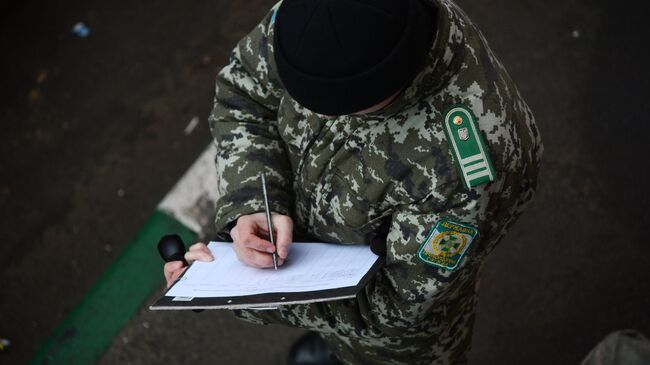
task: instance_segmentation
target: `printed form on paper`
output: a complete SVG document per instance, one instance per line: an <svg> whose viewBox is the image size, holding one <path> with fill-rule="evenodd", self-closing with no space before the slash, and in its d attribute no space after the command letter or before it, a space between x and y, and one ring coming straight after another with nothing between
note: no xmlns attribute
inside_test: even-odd
<svg viewBox="0 0 650 365"><path fill-rule="evenodd" d="M208 297L241 296L267 293L304 292L356 286L378 258L367 245L332 244L326 243L292 243L289 256L278 270L252 268L238 261L230 242L211 242L208 246L214 258L212 262L194 262L183 276L165 295L175 297Z"/></svg>

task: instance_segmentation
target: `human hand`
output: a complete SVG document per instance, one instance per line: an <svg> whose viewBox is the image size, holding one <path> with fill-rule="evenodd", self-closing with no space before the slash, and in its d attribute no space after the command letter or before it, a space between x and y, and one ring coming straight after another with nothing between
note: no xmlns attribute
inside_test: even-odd
<svg viewBox="0 0 650 365"><path fill-rule="evenodd" d="M272 253L277 251L278 265L282 265L288 254L292 239L293 221L289 216L273 213L271 217L273 225L276 248L268 239L268 233L267 222L265 213L260 212L239 217L235 226L231 229L230 234L233 239L233 248L239 260L247 265L258 268L268 268L273 267Z"/></svg>
<svg viewBox="0 0 650 365"><path fill-rule="evenodd" d="M189 247L189 250L185 253L184 257L188 264L190 264L196 260L208 262L214 259L208 247L204 243L200 242ZM164 273L168 289L187 268L182 261L171 261L164 264Z"/></svg>

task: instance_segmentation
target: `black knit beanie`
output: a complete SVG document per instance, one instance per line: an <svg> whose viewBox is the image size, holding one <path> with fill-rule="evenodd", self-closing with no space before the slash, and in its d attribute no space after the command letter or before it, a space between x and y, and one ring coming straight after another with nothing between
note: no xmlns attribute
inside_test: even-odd
<svg viewBox="0 0 650 365"><path fill-rule="evenodd" d="M274 54L280 79L290 95L303 106L317 113L328 115L341 115L354 113L375 105L409 84L422 68L435 34L436 21L434 8L419 0L284 0L277 11L275 23Z"/></svg>

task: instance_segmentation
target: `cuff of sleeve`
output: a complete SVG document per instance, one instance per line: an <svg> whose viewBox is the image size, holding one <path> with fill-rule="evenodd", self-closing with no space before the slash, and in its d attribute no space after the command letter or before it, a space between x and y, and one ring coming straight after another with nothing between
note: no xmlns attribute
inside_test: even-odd
<svg viewBox="0 0 650 365"><path fill-rule="evenodd" d="M263 199L255 198L244 201L236 200L238 201L221 199L217 202L217 212L215 220L216 234L222 238L229 238L230 231L240 216L260 212L264 212L264 204ZM284 194L275 194L269 197L269 206L272 212L284 215L291 216L291 212L288 206L282 203L291 201L288 196L279 196Z"/></svg>

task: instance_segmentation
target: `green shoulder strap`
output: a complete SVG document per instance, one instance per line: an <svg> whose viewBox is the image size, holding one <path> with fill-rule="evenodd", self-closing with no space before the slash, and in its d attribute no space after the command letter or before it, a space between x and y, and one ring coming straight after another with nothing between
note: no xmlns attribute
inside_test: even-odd
<svg viewBox="0 0 650 365"><path fill-rule="evenodd" d="M495 180L495 173L481 132L478 130L474 116L470 109L461 105L457 105L451 107L444 115L444 128L448 141L451 146L455 159L456 165L465 184L468 189Z"/></svg>

